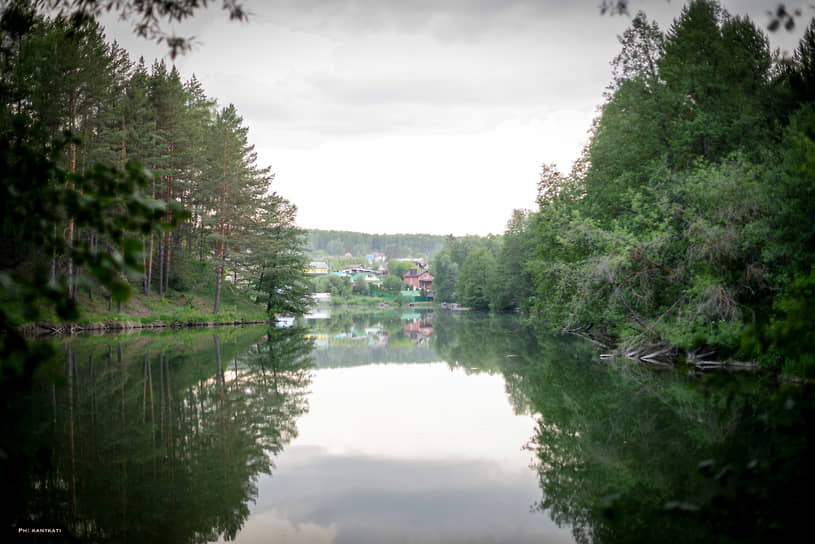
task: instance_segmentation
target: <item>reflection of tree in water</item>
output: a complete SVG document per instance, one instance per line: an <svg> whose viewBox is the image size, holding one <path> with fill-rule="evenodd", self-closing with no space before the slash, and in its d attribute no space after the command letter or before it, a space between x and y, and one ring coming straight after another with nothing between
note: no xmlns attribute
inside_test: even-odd
<svg viewBox="0 0 815 544"><path fill-rule="evenodd" d="M441 311L436 314L434 322L434 347L440 359L446 361L451 365L457 362L468 371L485 372L498 372L513 359L520 357L533 357L537 346L533 330L525 324L517 315L474 312L449 312Z"/></svg>
<svg viewBox="0 0 815 544"><path fill-rule="evenodd" d="M520 371L531 404L541 415L531 446L536 455L543 497L539 508L549 509L557 522L575 525L575 534L584 542L666 541L681 542L760 542L794 536L806 517L799 497L810 489L814 477L806 462L813 452L805 437L811 433L815 404L812 393L801 389L784 390L732 376L694 383L675 373L656 375L651 369L625 364L616 369L590 364L581 368L552 362Z"/></svg>
<svg viewBox="0 0 815 544"><path fill-rule="evenodd" d="M693 380L678 372L658 372L638 364L596 362L591 344L571 338L552 338L522 327L519 320L497 316L440 314L435 323L436 348L441 358L474 371L501 371L505 377L507 393L516 410L536 415L537 429L529 444L544 497L536 507L547 512L559 525L571 525L579 542L758 542L790 540L806 523L810 501L803 500L815 483L815 474L808 463L815 451L812 437L815 418L815 394L809 388L776 386L774 380L728 375Z"/></svg>
<svg viewBox="0 0 815 544"><path fill-rule="evenodd" d="M26 400L28 409L36 410L37 420L25 440L49 440L36 448L43 459L28 468L25 482L18 482L23 500L16 505L7 526L56 526L83 540L158 542L195 542L234 537L249 515L249 503L257 497L256 480L261 473L271 473L273 459L296 434L296 419L308 410L306 396L311 377L310 343L305 340L303 329L271 329L258 343L259 330L241 335L230 331L183 336L178 344L163 338L87 345L82 342L68 342L65 353L65 388L44 387Z"/></svg>

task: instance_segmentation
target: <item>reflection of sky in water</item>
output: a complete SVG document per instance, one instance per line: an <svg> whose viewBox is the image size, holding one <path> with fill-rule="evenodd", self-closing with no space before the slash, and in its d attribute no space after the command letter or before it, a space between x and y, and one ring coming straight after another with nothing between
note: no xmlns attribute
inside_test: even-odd
<svg viewBox="0 0 815 544"><path fill-rule="evenodd" d="M468 376L460 369L452 370L444 363L417 365L377 365L315 371L309 412L298 421L299 435L276 460L272 478L264 475L258 483L259 495L251 516L237 537L238 542L329 542L340 543L429 542L572 542L570 529L559 529L543 514L530 512L530 506L541 498L535 472L529 468L531 453L521 449L533 434L533 418L515 415L507 399L502 376L482 374Z"/></svg>

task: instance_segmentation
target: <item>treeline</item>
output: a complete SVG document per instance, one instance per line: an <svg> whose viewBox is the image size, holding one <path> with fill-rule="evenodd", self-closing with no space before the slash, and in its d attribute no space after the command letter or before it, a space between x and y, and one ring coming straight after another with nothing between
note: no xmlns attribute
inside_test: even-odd
<svg viewBox="0 0 815 544"><path fill-rule="evenodd" d="M61 318L74 318L78 295L123 301L133 287L147 296L164 296L205 282L214 300L213 312L218 314L222 285L225 280L267 305L268 311L302 311L310 290L304 273L306 233L295 226L296 207L270 190L274 174L259 165L245 123L233 105L221 106L207 95L195 76L183 82L176 68L158 60L148 67L143 58L135 62L116 42L108 43L99 24L87 15L48 17L37 11L35 2L5 2L0 17L0 91L3 97L0 124L4 167L0 192L3 207L0 266L4 283L2 322L6 328L15 309L26 307L24 319L36 319L41 301L56 303Z"/></svg>
<svg viewBox="0 0 815 544"><path fill-rule="evenodd" d="M434 276L433 286L436 300L440 302L456 301L471 308L504 310L509 307L498 300L500 284L504 279L503 274L499 274L498 261L502 260L503 248L503 237L497 236L482 237L474 236L458 237L449 237L443 250L436 255L431 263L431 271Z"/></svg>
<svg viewBox="0 0 815 544"><path fill-rule="evenodd" d="M355 257L364 257L369 254L382 253L391 258L417 258L422 257L429 259L444 247L446 236L422 234L370 234L346 231L324 230L309 230L309 252L314 259L329 256L342 256L348 253Z"/></svg>
<svg viewBox="0 0 815 544"><path fill-rule="evenodd" d="M711 0L691 1L666 32L640 13L621 37L622 50L613 61L613 78L587 147L568 175L544 165L538 187L538 209L532 213L516 212L499 248L477 248L463 259L453 257L455 244L438 255L434 267L437 295L445 284L461 302L481 308L505 308L505 301L530 311L552 329L584 332L605 343L629 350L659 351L664 358L715 356L758 360L773 368L796 373L815 372L815 313L815 269L815 23L810 25L790 59L770 50L767 36L747 18L732 16ZM492 273L492 289L484 297L479 290Z"/></svg>
<svg viewBox="0 0 815 544"><path fill-rule="evenodd" d="M531 276L524 264L533 248L528 229L532 216L528 211L516 210L507 225L505 233L501 236L450 238L446 247L433 259L431 269L434 275L434 287L437 300L441 302L457 302L473 309L491 309L501 311L522 309L530 311L529 303L534 293Z"/></svg>

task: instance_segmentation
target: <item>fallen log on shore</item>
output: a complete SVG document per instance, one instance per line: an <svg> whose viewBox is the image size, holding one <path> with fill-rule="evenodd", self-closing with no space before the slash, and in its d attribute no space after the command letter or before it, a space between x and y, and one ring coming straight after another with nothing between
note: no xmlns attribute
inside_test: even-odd
<svg viewBox="0 0 815 544"><path fill-rule="evenodd" d="M756 372L760 370L758 363L731 360L719 361L704 358L715 354L715 350L711 348L702 348L686 351L684 359L677 348L664 344L659 344L627 350L619 348L611 353L604 353L600 355L600 359L613 359L619 357L662 368L677 368L684 364L697 371L705 371L717 369L736 370L743 371Z"/></svg>

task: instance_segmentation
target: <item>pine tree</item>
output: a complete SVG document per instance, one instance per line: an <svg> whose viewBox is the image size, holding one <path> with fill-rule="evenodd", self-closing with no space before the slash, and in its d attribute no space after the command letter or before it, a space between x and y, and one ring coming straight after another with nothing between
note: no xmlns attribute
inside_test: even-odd
<svg viewBox="0 0 815 544"><path fill-rule="evenodd" d="M215 101L207 97L199 80L194 75L184 86L188 116L187 131L188 130L191 160L188 171L188 183L182 201L186 208L192 212L191 220L179 231L179 235L186 238L187 259L197 255L199 261L204 261L205 245L204 237L205 231L205 201L203 197L202 181L207 169L207 142L209 126L212 122L215 109Z"/></svg>
<svg viewBox="0 0 815 544"><path fill-rule="evenodd" d="M84 21L80 24L59 17L42 21L21 48L16 73L21 90L26 97L26 107L40 128L44 142L63 130L78 138L69 141L65 158L66 168L70 173L82 175L88 166L88 145L100 128L99 109L110 86L109 69L111 61L100 25L92 20ZM77 236L74 217L67 217L64 235L68 243L65 258L66 276L71 296L75 298L77 285L75 261L69 254ZM71 191L76 183L69 177L66 188ZM52 276L56 275L56 256L53 256Z"/></svg>
<svg viewBox="0 0 815 544"><path fill-rule="evenodd" d="M307 263L304 249L306 244L307 233L295 225L296 207L275 193L264 198L258 210L258 219L259 227L251 244L247 262L257 273L256 288L261 293L260 300L265 300L267 312L272 313L303 314L311 301L311 283L305 272Z"/></svg>
<svg viewBox="0 0 815 544"><path fill-rule="evenodd" d="M164 61L154 63L150 81L150 97L156 121L156 142L152 166L157 177L157 187L154 197L169 201L179 201L178 195L183 194L187 168L189 163L189 136L187 132L186 99L178 71L174 66L168 71ZM159 296L164 296L169 290L173 251L177 238L167 230L158 245L158 258Z"/></svg>
<svg viewBox="0 0 815 544"><path fill-rule="evenodd" d="M150 78L143 57L138 62L133 69L125 89L125 94L121 103L121 123L125 132L123 140L127 159L151 168L159 161L156 156L158 148L155 114L150 101ZM142 267L142 291L145 296L150 296L151 292L154 246L154 232L143 237L142 244L143 248ZM151 179L151 198L156 199L155 179Z"/></svg>
<svg viewBox="0 0 815 544"><path fill-rule="evenodd" d="M230 250L237 254L241 249L239 240L254 224L256 211L270 180L268 169L261 169L256 166L256 155L248 140L248 130L232 104L218 111L210 128L208 140L208 166L202 189L209 209L210 237L214 245L216 278L214 313L219 313L222 283Z"/></svg>

